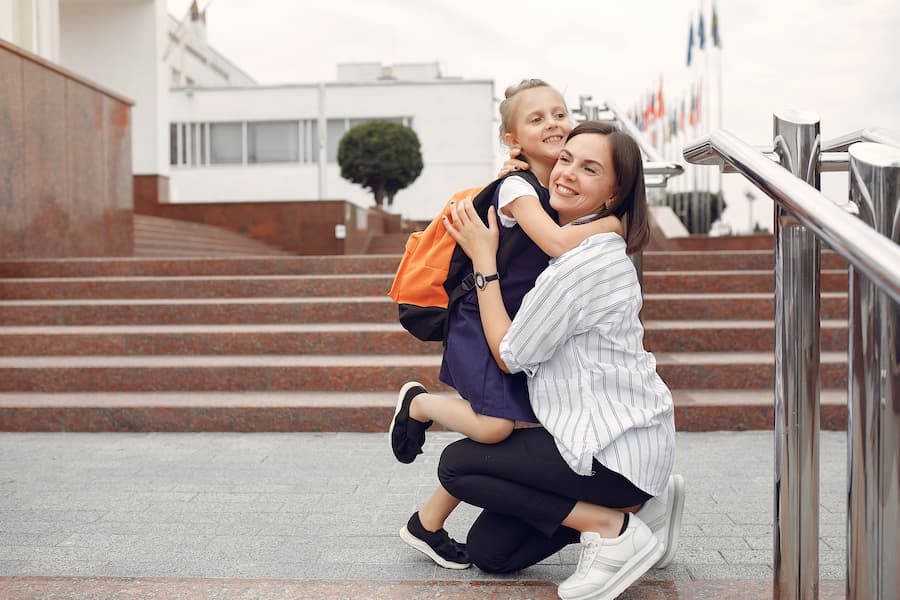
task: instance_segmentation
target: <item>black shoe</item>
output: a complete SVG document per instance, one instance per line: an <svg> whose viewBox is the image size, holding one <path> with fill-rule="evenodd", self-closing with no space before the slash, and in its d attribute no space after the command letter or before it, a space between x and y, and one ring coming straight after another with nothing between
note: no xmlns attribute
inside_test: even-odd
<svg viewBox="0 0 900 600"><path fill-rule="evenodd" d="M450 569L464 569L471 566L465 545L454 541L443 528L436 532L428 532L421 524L417 511L410 518L407 524L400 531L400 536L402 540L415 549L421 552L433 560L439 566Z"/></svg>
<svg viewBox="0 0 900 600"><path fill-rule="evenodd" d="M425 423L412 419L409 415L409 411L412 400L415 396L426 392L425 388L417 382L408 382L400 390L394 415L389 428L389 438L392 450L398 461L405 464L412 463L418 454L421 454L425 439L425 431L434 423L430 421Z"/></svg>

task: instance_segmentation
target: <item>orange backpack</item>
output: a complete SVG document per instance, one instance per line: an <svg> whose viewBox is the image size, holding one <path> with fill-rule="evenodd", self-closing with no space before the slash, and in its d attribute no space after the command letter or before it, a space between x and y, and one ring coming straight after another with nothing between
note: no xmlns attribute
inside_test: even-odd
<svg viewBox="0 0 900 600"><path fill-rule="evenodd" d="M502 180L498 179L483 188L470 188L456 192L446 204L440 214L422 231L412 233L407 240L404 252L389 294L398 304L400 324L417 338L426 341L443 341L446 337L449 309L453 303L474 288L474 279L470 260L446 230L441 217L450 215L450 202L459 202L465 198L473 198L474 208L483 221L487 222L487 214ZM497 260L501 279L511 258L520 253L530 241L524 231L517 225L502 235ZM538 190L543 190L534 174L527 170L517 173ZM551 213L548 194L538 193L542 206Z"/></svg>

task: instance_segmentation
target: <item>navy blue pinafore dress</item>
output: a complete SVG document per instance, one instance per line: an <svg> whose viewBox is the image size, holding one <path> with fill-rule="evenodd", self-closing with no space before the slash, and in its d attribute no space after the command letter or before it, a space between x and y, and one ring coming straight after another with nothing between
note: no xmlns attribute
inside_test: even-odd
<svg viewBox="0 0 900 600"><path fill-rule="evenodd" d="M498 367L485 338L478 306L477 289L473 289L451 307L445 348L439 377L441 381L455 388L462 398L470 402L474 411L480 414L533 423L538 422L530 405L526 375L522 373L506 374ZM547 267L550 257L530 240L525 249L508 263L506 271L501 274L501 286L504 305L511 318L515 316L526 293L533 288L536 278ZM545 207L550 193L541 187L535 190ZM492 200L496 211L498 203L499 185ZM510 229L500 226L501 243L504 235ZM558 217L553 211L551 215L556 221Z"/></svg>

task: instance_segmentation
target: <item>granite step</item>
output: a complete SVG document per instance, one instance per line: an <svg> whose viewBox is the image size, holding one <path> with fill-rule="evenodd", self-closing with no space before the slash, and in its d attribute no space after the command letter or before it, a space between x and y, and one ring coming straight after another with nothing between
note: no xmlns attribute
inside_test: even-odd
<svg viewBox="0 0 900 600"><path fill-rule="evenodd" d="M142 392L40 393L14 392L0 393L0 431L105 431L109 432L166 431L297 432L324 431L385 432L395 407L396 391L381 392ZM679 431L761 430L772 429L774 421L774 400L772 390L676 390L673 394ZM822 429L846 429L846 390L823 390L820 396Z"/></svg>
<svg viewBox="0 0 900 600"><path fill-rule="evenodd" d="M176 250L183 256L203 256L211 254L233 255L289 255L285 251L249 236L227 229L205 224L138 214L134 214L134 255L139 256L156 256L160 254L167 255Z"/></svg>
<svg viewBox="0 0 900 600"><path fill-rule="evenodd" d="M231 600L257 600L261 598L291 598L297 600L318 600L330 598L380 600L452 599L457 600L557 600L557 586L547 581L522 579L499 579L494 576L463 574L447 574L444 579L417 581L365 579L297 580L173 577L55 577L33 576L0 577L0 590L6 600L30 600L36 598L52 598L56 600L82 600L86 598L113 598L126 594L134 598L227 598ZM621 596L622 600L742 600L773 597L771 580L750 579L693 581L685 580L655 580L649 575L634 584ZM844 581L825 580L818 585L819 597L823 600L844 599Z"/></svg>
<svg viewBox="0 0 900 600"><path fill-rule="evenodd" d="M643 292L647 294L672 294L685 293L696 294L747 293L774 293L774 275L772 270L718 271L693 271L644 271L642 283ZM822 270L820 284L822 292L845 292L848 288L848 272L844 270Z"/></svg>
<svg viewBox="0 0 900 600"><path fill-rule="evenodd" d="M417 380L430 389L447 389L438 380L439 354L424 355L327 355L119 356L104 356L0 357L0 392L181 391L366 391L382 389L398 389L404 381ZM656 353L657 371L671 389L771 389L774 385L774 358L772 353L733 352L711 353ZM823 389L844 388L847 382L846 352L826 352L821 355L821 385Z"/></svg>
<svg viewBox="0 0 900 600"><path fill-rule="evenodd" d="M772 271L774 267L774 251L770 250L718 251L644 251L643 256L644 270L651 271L740 270L765 270ZM821 252L820 269L827 269L847 270L847 261L837 253L828 250Z"/></svg>
<svg viewBox="0 0 900 600"><path fill-rule="evenodd" d="M18 278L0 279L0 297L10 299L42 299L185 298L288 297L335 296L374 296L387 294L393 280L393 276L356 274L352 275L292 275L270 276L239 276L114 277L76 278Z"/></svg>
<svg viewBox="0 0 900 600"><path fill-rule="evenodd" d="M0 277L103 277L132 275L137 276L238 275L323 274L369 273L394 274L400 260L399 254L382 254L334 256L224 256L205 258L177 256L177 249L173 249L173 258L140 257L0 260ZM774 261L773 251L713 252L644 252L644 268L646 272L691 271L726 271L753 270L772 272ZM846 260L832 252L823 252L822 270L846 270Z"/></svg>
<svg viewBox="0 0 900 600"><path fill-rule="evenodd" d="M0 323L12 326L67 325L242 324L341 323L360 321L375 323L397 323L397 305L385 295L379 296L284 298L241 298L153 299L44 300L0 301Z"/></svg>
<svg viewBox="0 0 900 600"><path fill-rule="evenodd" d="M0 279L0 297L7 299L113 298L257 297L302 296L369 296L387 294L393 281L393 275L373 274L347 275L211 276L40 278L12 278ZM773 273L764 271L675 271L644 273L643 290L645 294L672 294L771 293L774 288ZM821 286L823 292L846 292L848 279L847 271L822 271Z"/></svg>
<svg viewBox="0 0 900 600"><path fill-rule="evenodd" d="M0 327L0 356L95 355L180 355L361 354L440 354L443 348L441 343L420 341L409 334L397 323L353 323L274 324L270 325L139 325ZM644 345L649 350L655 352L760 352L774 350L774 324L770 321L645 321ZM826 351L846 351L848 334L846 321L823 321L821 325L821 348Z"/></svg>
<svg viewBox="0 0 900 600"><path fill-rule="evenodd" d="M697 320L730 319L764 320L773 318L775 311L775 302L773 293L719 293L715 294L703 293L676 294L672 293L644 293L643 309L641 315L644 320ZM846 291L840 292L823 292L820 296L820 311L822 319L846 319L848 314L848 297Z"/></svg>
<svg viewBox="0 0 900 600"><path fill-rule="evenodd" d="M31 300L0 300L0 323L11 326L54 325L229 324L273 324L355 322L397 323L397 306L384 294L366 297L248 298L198 298ZM773 294L645 294L642 315L645 321L708 320L732 319L771 320L774 313ZM821 295L821 314L823 319L846 319L848 312L847 293L830 292Z"/></svg>
<svg viewBox="0 0 900 600"><path fill-rule="evenodd" d="M80 278L91 277L122 277L129 276L160 277L233 275L238 276L323 274L393 274L396 270L400 257L395 255L350 255L346 256L223 257L199 259L195 258L95 258L0 260L0 277L17 278L66 277Z"/></svg>

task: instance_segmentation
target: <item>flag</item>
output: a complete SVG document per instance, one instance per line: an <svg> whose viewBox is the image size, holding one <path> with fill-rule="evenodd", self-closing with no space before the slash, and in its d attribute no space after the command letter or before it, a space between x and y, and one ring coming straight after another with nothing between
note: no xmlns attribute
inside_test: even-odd
<svg viewBox="0 0 900 600"><path fill-rule="evenodd" d="M689 29L689 37L687 55L687 66L690 67L692 62L692 53L694 42L693 23L691 18Z"/></svg>
<svg viewBox="0 0 900 600"><path fill-rule="evenodd" d="M691 100L689 118L689 123L692 128L696 125L696 111L697 107L696 100L694 85L692 83L691 90Z"/></svg>
<svg viewBox="0 0 900 600"><path fill-rule="evenodd" d="M712 40L715 47L721 48L721 41L720 37L716 7L715 3L713 3L712 11L711 32Z"/></svg>
<svg viewBox="0 0 900 600"><path fill-rule="evenodd" d="M702 79L698 79L697 83L696 98L696 119L699 124L701 117L701 102L703 85L702 84Z"/></svg>
<svg viewBox="0 0 900 600"><path fill-rule="evenodd" d="M657 95L656 116L661 117L665 114L665 107L663 97L663 85L662 74L660 77L658 92Z"/></svg>
<svg viewBox="0 0 900 600"><path fill-rule="evenodd" d="M705 30L703 14L702 9L699 18L698 29L697 33L698 39L698 44L699 50L703 50L705 46Z"/></svg>

